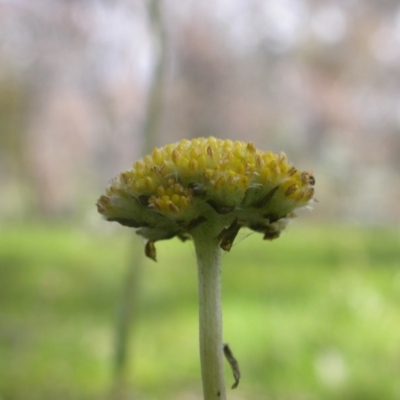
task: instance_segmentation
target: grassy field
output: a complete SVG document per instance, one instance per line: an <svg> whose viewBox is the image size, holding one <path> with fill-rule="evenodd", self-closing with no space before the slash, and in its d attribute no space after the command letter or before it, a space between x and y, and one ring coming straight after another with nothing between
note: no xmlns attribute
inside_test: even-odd
<svg viewBox="0 0 400 400"><path fill-rule="evenodd" d="M241 236L230 253L224 255L223 290L224 336L240 362L243 380L235 391L228 390L229 400L340 400L396 400L400 398L400 238L398 229L337 226L307 226L293 224L282 238L273 242L263 242L260 235ZM128 261L141 245L128 229L121 228L105 234L63 226L2 226L0 233L0 400L86 400L111 399L115 325ZM131 341L126 399L153 400L163 399L192 400L201 398L197 337L196 273L193 245L173 240L158 244L158 263L146 260L141 281L138 323ZM226 370L227 384L234 383L228 365Z"/></svg>

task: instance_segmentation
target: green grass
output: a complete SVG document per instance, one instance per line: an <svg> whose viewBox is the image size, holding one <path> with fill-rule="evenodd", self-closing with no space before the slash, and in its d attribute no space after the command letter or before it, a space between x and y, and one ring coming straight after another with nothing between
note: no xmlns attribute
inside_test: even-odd
<svg viewBox="0 0 400 400"><path fill-rule="evenodd" d="M393 229L343 226L306 226L294 224L281 239L273 242L263 242L260 235L242 236L223 258L223 292L224 336L239 360L243 378L237 390L227 392L229 399L290 400L377 400L400 399L400 245L399 232ZM132 232L121 227L106 235L66 226L4 226L0 232L0 400L68 399L75 400L108 399L112 382L114 330L128 260L132 257ZM193 245L173 240L158 243L158 264L146 259L141 285L138 326L131 340L127 398L145 400L167 399L188 400L201 398L197 335L196 272ZM227 365L227 384L234 383Z"/></svg>

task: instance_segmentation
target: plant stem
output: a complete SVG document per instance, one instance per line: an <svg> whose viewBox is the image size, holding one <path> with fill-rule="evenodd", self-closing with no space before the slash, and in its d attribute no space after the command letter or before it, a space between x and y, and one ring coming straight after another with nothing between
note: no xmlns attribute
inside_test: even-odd
<svg viewBox="0 0 400 400"><path fill-rule="evenodd" d="M140 299L140 287L141 277L143 270L142 244L137 237L133 237L131 245L131 260L128 266L124 282L116 326L115 339L115 343L114 366L115 370L114 381L114 392L118 392L123 390L128 366L129 335L135 330L138 318L138 306ZM115 399L120 398L115 394Z"/></svg>
<svg viewBox="0 0 400 400"><path fill-rule="evenodd" d="M203 388L204 400L225 400L226 397L223 366L224 362L223 350L222 329L221 294L221 250L219 246L220 241L211 235L206 230L202 230L193 236L196 253L198 269L199 315L199 326L200 354Z"/></svg>

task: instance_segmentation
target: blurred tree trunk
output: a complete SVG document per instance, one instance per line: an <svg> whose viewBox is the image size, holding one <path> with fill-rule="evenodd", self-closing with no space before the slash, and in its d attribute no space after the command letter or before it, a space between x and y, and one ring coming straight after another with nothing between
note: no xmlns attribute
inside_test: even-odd
<svg viewBox="0 0 400 400"><path fill-rule="evenodd" d="M113 395L114 399L121 399L125 397L126 376L128 369L129 347L130 337L137 324L138 316L138 308L140 301L140 293L144 256L143 244L135 234L131 248L131 259L127 269L121 301L119 314L116 328L114 386ZM160 124L162 115L163 95L167 56L167 44L162 12L161 0L151 0L148 5L149 21L155 44L157 46L152 79L149 88L148 99L142 133L143 137L142 155L149 153L157 144Z"/></svg>
<svg viewBox="0 0 400 400"><path fill-rule="evenodd" d="M151 27L157 47L157 56L153 73L153 79L150 87L147 107L143 130L143 135L144 139L143 146L143 151L144 155L150 152L157 144L160 124L162 115L163 97L165 76L167 60L167 40L162 13L161 0L152 0L149 4L149 15Z"/></svg>
<svg viewBox="0 0 400 400"><path fill-rule="evenodd" d="M29 92L24 84L13 77L12 73L5 73L7 78L0 81L0 178L3 188L11 185L15 181L15 194L22 199L32 192L32 186L28 171L31 167L27 160L25 147L26 135L26 111L29 100ZM29 197L27 210L23 209L22 205L25 201L21 201L21 209L19 209L18 201L15 202L16 208L8 207L4 204L5 208L20 215L31 212L33 207Z"/></svg>

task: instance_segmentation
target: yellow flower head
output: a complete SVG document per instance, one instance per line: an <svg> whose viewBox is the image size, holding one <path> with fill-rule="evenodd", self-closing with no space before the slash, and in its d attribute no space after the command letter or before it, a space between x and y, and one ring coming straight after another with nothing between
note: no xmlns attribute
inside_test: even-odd
<svg viewBox="0 0 400 400"><path fill-rule="evenodd" d="M128 227L141 228L136 232L149 240L146 249L147 255L154 258L154 241L178 236L182 239L190 238L192 230L200 224L207 223L214 224L224 250L229 250L236 235L241 227L246 227L264 234L264 239L274 239L278 236L295 209L308 205L314 194L314 179L311 173L299 171L289 164L284 154L265 153L255 148L253 144L240 141L221 140L213 137L183 140L176 144L167 145L159 149L155 148L151 154L133 164L132 169L122 173L112 181L110 186L97 202L98 211L109 221L116 221Z"/></svg>

